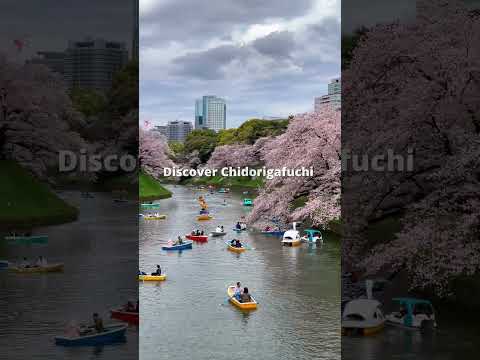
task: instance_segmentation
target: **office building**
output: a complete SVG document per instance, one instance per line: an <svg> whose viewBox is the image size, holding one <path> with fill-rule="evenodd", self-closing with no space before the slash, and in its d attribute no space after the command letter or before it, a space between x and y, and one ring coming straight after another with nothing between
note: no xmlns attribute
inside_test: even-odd
<svg viewBox="0 0 480 360"><path fill-rule="evenodd" d="M163 126L156 126L151 130L157 132L158 132L165 136L168 140L168 127L165 125L161 125Z"/></svg>
<svg viewBox="0 0 480 360"><path fill-rule="evenodd" d="M37 52L37 56L29 60L27 60L27 64L37 64L44 65L49 68L53 72L55 72L64 75L64 70L65 52L41 51Z"/></svg>
<svg viewBox="0 0 480 360"><path fill-rule="evenodd" d="M315 98L314 106L315 112L320 111L321 107L326 106L332 106L339 111L341 108L341 79L337 78L331 81L328 85L328 94Z"/></svg>
<svg viewBox="0 0 480 360"><path fill-rule="evenodd" d="M108 41L103 39L94 39L88 38L82 41L70 41L65 56L64 75L68 88L75 88L75 87L92 89L104 92L108 91L112 85L112 81L115 75L121 68L125 66L128 60L128 52L126 48L125 43L121 42Z"/></svg>
<svg viewBox="0 0 480 360"><path fill-rule="evenodd" d="M184 142L188 134L191 132L193 127L191 122L185 121L175 120L177 121L172 121L168 122L167 127L167 137L169 141L171 141Z"/></svg>
<svg viewBox="0 0 480 360"><path fill-rule="evenodd" d="M226 128L226 103L224 99L213 96L204 96L200 99L196 100L195 107L195 128L198 129L206 128L218 131Z"/></svg>

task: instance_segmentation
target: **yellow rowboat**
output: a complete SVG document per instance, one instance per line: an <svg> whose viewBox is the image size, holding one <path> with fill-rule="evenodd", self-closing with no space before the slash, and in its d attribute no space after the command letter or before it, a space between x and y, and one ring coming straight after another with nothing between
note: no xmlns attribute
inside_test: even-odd
<svg viewBox="0 0 480 360"><path fill-rule="evenodd" d="M64 267L64 263L59 263L57 264L52 264L44 266L24 267L9 267L9 270L19 273L42 273L55 272L59 272L63 271Z"/></svg>
<svg viewBox="0 0 480 360"><path fill-rule="evenodd" d="M209 215L199 215L198 217L197 215L197 220L203 221L206 220L211 220L213 217Z"/></svg>
<svg viewBox="0 0 480 360"><path fill-rule="evenodd" d="M229 244L227 244L227 246L228 250L229 250L236 253L241 253L247 250L246 249L246 248L242 246L243 247L236 247L232 246Z"/></svg>
<svg viewBox="0 0 480 360"><path fill-rule="evenodd" d="M234 296L235 286L229 286L227 289L227 295L228 293L230 303L238 308L242 310L252 310L257 309L257 303L253 297L251 297L252 301L247 303L242 303L237 300Z"/></svg>
<svg viewBox="0 0 480 360"><path fill-rule="evenodd" d="M167 216L165 215L161 215L157 216L144 216L144 219L147 220L161 220L166 219Z"/></svg>
<svg viewBox="0 0 480 360"><path fill-rule="evenodd" d="M163 275L138 275L138 280L141 281L165 281L167 277L164 273Z"/></svg>

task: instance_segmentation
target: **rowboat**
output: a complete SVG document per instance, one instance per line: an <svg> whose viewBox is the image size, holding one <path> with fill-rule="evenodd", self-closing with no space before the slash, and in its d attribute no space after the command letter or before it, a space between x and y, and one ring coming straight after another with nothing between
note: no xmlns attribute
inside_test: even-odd
<svg viewBox="0 0 480 360"><path fill-rule="evenodd" d="M190 240L204 242L208 241L208 236L206 235L194 235L188 234L184 237Z"/></svg>
<svg viewBox="0 0 480 360"><path fill-rule="evenodd" d="M9 264L9 262L5 260L0 260L0 269L1 269L4 268L2 269L8 268Z"/></svg>
<svg viewBox="0 0 480 360"><path fill-rule="evenodd" d="M213 217L209 215L203 214L205 215L201 215L197 216L197 220L203 221L206 220L211 220Z"/></svg>
<svg viewBox="0 0 480 360"><path fill-rule="evenodd" d="M142 202L141 207L148 209L159 208L160 204L156 203L143 203Z"/></svg>
<svg viewBox="0 0 480 360"><path fill-rule="evenodd" d="M9 267L9 270L19 273L42 273L55 272L59 272L63 271L64 267L64 263L58 263L56 264L50 264L45 266L23 267Z"/></svg>
<svg viewBox="0 0 480 360"><path fill-rule="evenodd" d="M253 200L251 199L246 198L244 199L243 200L243 205L246 206L252 206L253 204Z"/></svg>
<svg viewBox="0 0 480 360"><path fill-rule="evenodd" d="M165 281L167 277L164 273L163 275L138 275L138 280L141 281Z"/></svg>
<svg viewBox="0 0 480 360"><path fill-rule="evenodd" d="M119 203L126 203L129 201L126 199L113 199L114 202Z"/></svg>
<svg viewBox="0 0 480 360"><path fill-rule="evenodd" d="M48 235L23 236L18 236L15 235L11 236L6 236L4 239L10 243L15 244L44 244L48 242Z"/></svg>
<svg viewBox="0 0 480 360"><path fill-rule="evenodd" d="M246 248L242 246L243 247L235 247L228 243L227 244L227 249L233 252L237 253L241 253L247 250L246 249Z"/></svg>
<svg viewBox="0 0 480 360"><path fill-rule="evenodd" d="M257 303L253 297L252 295L251 300L253 301L246 303L242 303L235 298L234 296L235 286L229 286L227 289L227 293L231 304L242 310L253 310L257 308Z"/></svg>
<svg viewBox="0 0 480 360"><path fill-rule="evenodd" d="M145 215L142 217L146 220L161 220L166 219L167 216L165 215L153 216Z"/></svg>
<svg viewBox="0 0 480 360"><path fill-rule="evenodd" d="M164 246L163 245L162 249L168 251L181 250L188 249L192 249L192 243L194 242L184 242L184 243L180 245Z"/></svg>
<svg viewBox="0 0 480 360"><path fill-rule="evenodd" d="M209 234L213 237L217 237L226 235L226 232L220 232L214 231Z"/></svg>
<svg viewBox="0 0 480 360"><path fill-rule="evenodd" d="M87 333L87 334L74 337L58 336L55 337L55 341L56 345L65 346L88 346L105 345L118 342L125 341L125 336L127 325L113 325L105 327L105 331L101 332Z"/></svg>
<svg viewBox="0 0 480 360"><path fill-rule="evenodd" d="M111 318L123 321L129 323L138 325L139 323L139 313L137 312L130 312L123 310L125 309L119 308L121 309L115 309L110 311L111 315Z"/></svg>

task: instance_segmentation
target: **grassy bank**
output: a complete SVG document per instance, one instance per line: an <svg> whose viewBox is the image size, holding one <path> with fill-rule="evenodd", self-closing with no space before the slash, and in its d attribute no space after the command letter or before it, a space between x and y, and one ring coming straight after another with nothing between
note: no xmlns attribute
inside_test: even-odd
<svg viewBox="0 0 480 360"><path fill-rule="evenodd" d="M147 201L168 198L172 196L172 193L161 185L159 182L149 175L142 172L139 176L139 196L141 201Z"/></svg>
<svg viewBox="0 0 480 360"><path fill-rule="evenodd" d="M78 214L78 210L61 199L57 196L45 185L41 183L15 162L2 160L0 163L1 172L0 173L0 227L5 229L26 228L44 225L59 224L75 220Z"/></svg>
<svg viewBox="0 0 480 360"><path fill-rule="evenodd" d="M201 185L212 185L216 187L243 188L257 188L263 186L264 178L235 177L230 177L214 176L212 177L200 177L190 178L182 182L184 184Z"/></svg>

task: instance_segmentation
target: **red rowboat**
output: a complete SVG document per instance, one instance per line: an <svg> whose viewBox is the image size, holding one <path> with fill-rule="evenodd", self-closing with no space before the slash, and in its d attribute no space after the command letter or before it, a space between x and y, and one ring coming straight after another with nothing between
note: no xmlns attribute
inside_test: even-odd
<svg viewBox="0 0 480 360"><path fill-rule="evenodd" d="M137 312L128 312L122 309L117 309L115 310L111 310L111 318L112 318L126 322L131 324L135 324L138 325L139 323L139 313Z"/></svg>
<svg viewBox="0 0 480 360"><path fill-rule="evenodd" d="M185 238L195 241L199 241L204 242L208 241L208 235L194 235L188 234L184 236L187 237Z"/></svg>

